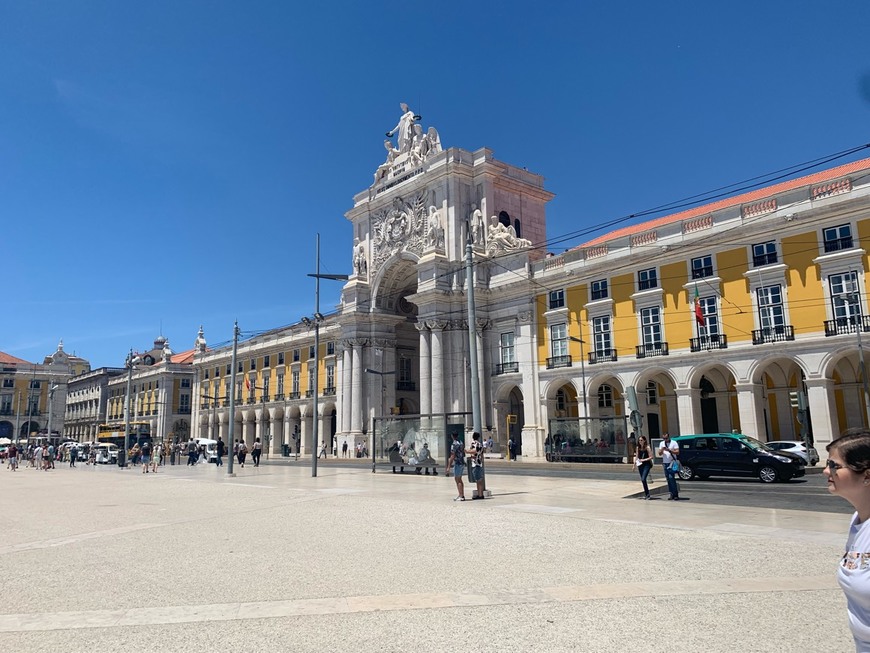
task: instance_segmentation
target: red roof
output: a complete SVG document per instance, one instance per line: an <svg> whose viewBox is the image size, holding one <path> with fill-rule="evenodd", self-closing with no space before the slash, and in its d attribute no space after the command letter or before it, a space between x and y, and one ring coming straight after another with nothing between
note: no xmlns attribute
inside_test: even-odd
<svg viewBox="0 0 870 653"><path fill-rule="evenodd" d="M194 357L195 349L191 349L184 352L179 353L171 355L171 363L189 364L193 362Z"/></svg>
<svg viewBox="0 0 870 653"><path fill-rule="evenodd" d="M29 364L29 362L10 355L4 352L0 351L0 364L7 365Z"/></svg>
<svg viewBox="0 0 870 653"><path fill-rule="evenodd" d="M839 178L860 171L870 169L870 157L834 168L766 187L697 207L681 212L619 229L607 233L581 245L577 248L595 246L619 238L644 232L658 227L696 217L726 208L752 202L804 186L813 185Z"/></svg>

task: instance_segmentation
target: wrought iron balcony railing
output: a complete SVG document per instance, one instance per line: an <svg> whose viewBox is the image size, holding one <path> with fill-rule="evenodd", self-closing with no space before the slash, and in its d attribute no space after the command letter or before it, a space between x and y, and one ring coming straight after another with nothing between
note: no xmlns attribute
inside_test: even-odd
<svg viewBox="0 0 870 653"><path fill-rule="evenodd" d="M727 349L727 338L725 334L714 334L690 339L690 348L692 352L707 351L715 349Z"/></svg>
<svg viewBox="0 0 870 653"><path fill-rule="evenodd" d="M519 371L518 362L514 361L515 362L500 363L496 365L496 375L504 374L509 373L515 373Z"/></svg>
<svg viewBox="0 0 870 653"><path fill-rule="evenodd" d="M636 346L636 357L640 359L648 357L661 356L665 356L669 355L668 342L658 341L660 342L647 343Z"/></svg>
<svg viewBox="0 0 870 653"><path fill-rule="evenodd" d="M559 368L564 367L572 367L572 359L570 355L564 355L562 356L551 357L547 358L547 369Z"/></svg>
<svg viewBox="0 0 870 653"><path fill-rule="evenodd" d="M589 352L588 357L589 364L597 364L603 362L617 362L617 353L615 349L602 349L595 351Z"/></svg>
<svg viewBox="0 0 870 653"><path fill-rule="evenodd" d="M862 332L866 332L870 331L870 316L865 316L855 315L849 317L839 318L824 321L825 335L828 337L856 332L860 322Z"/></svg>
<svg viewBox="0 0 870 653"><path fill-rule="evenodd" d="M778 325L780 326L769 327L762 329L752 331L752 344L756 345L775 342L794 341L794 329L792 325Z"/></svg>

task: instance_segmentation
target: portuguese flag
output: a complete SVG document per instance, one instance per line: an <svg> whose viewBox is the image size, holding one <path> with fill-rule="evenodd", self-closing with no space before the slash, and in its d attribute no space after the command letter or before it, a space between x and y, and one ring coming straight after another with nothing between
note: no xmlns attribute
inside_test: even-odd
<svg viewBox="0 0 870 653"><path fill-rule="evenodd" d="M701 326L705 326L705 319L702 310L697 284L695 284L694 305L694 312L697 323Z"/></svg>

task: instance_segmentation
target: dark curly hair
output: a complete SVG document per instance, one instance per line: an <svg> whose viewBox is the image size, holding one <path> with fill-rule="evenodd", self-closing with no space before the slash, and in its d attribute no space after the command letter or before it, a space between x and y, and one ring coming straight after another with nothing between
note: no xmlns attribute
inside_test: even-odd
<svg viewBox="0 0 870 653"><path fill-rule="evenodd" d="M846 467L857 473L862 473L870 469L870 430L861 427L845 430L841 437L828 444L826 448L828 452L836 452L842 457Z"/></svg>

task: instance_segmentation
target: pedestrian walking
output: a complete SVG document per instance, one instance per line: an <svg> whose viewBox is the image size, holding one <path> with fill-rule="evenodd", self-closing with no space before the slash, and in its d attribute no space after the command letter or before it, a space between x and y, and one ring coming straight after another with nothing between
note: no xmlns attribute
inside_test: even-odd
<svg viewBox="0 0 870 653"><path fill-rule="evenodd" d="M512 461L516 459L516 445L512 437L508 440L508 460Z"/></svg>
<svg viewBox="0 0 870 653"><path fill-rule="evenodd" d="M449 459L447 475L449 476L451 470L452 470L458 494L454 501L465 501L463 476L465 468L465 452L463 444L458 440L458 434L453 433Z"/></svg>
<svg viewBox="0 0 870 653"><path fill-rule="evenodd" d="M254 442L252 446L252 459L254 463L254 467L259 467L260 459L262 451L262 444L259 437L256 437Z"/></svg>
<svg viewBox="0 0 870 653"><path fill-rule="evenodd" d="M142 473L148 473L151 460L151 446L148 440L144 441L139 450L139 458L142 465Z"/></svg>
<svg viewBox="0 0 870 653"><path fill-rule="evenodd" d="M17 471L18 465L18 458L19 452L15 442L9 446L7 451L8 461L8 465L12 471Z"/></svg>
<svg viewBox="0 0 870 653"><path fill-rule="evenodd" d="M78 450L77 445L74 444L69 447L69 467L76 467L76 463L78 456Z"/></svg>
<svg viewBox="0 0 870 653"><path fill-rule="evenodd" d="M472 436L472 442L470 447L466 453L470 454L471 466L471 480L475 482L476 486L476 493L472 498L473 500L480 499L484 499L484 480L483 457L483 447L480 433L474 432Z"/></svg>
<svg viewBox="0 0 870 653"><path fill-rule="evenodd" d="M662 459L663 468L668 486L669 496L668 500L679 501L679 489L675 475L676 474L675 463L678 463L679 447L678 443L670 438L669 434L665 432L659 451L659 455Z"/></svg>
<svg viewBox="0 0 870 653"><path fill-rule="evenodd" d="M650 500L650 494L648 484L648 477L653 465L652 452L645 436L641 436L637 441L637 446L635 454L635 461L641 480L644 491L644 500Z"/></svg>
<svg viewBox="0 0 870 653"><path fill-rule="evenodd" d="M342 457L345 458L348 456L348 443L346 440L343 442L342 449Z"/></svg>
<svg viewBox="0 0 870 653"><path fill-rule="evenodd" d="M826 448L829 456L823 472L827 479L827 486L830 493L841 497L848 501L856 510L851 519L845 550L838 567L838 581L845 595L850 626L858 653L870 651L870 525L870 430L859 428L848 430L839 438L828 444Z"/></svg>
<svg viewBox="0 0 870 653"><path fill-rule="evenodd" d="M240 440L238 444L238 453L237 455L238 461L241 467L244 467L245 462L248 450L246 444L243 440Z"/></svg>
<svg viewBox="0 0 870 653"><path fill-rule="evenodd" d="M326 444L327 443L323 442L321 444L320 451L318 455L318 458L323 457L325 460L327 457L326 448Z"/></svg>
<svg viewBox="0 0 870 653"><path fill-rule="evenodd" d="M197 445L195 441L191 438L188 442L187 447L188 459L187 466L195 466L197 458Z"/></svg>
<svg viewBox="0 0 870 653"><path fill-rule="evenodd" d="M151 459L151 473L157 473L157 467L162 464L163 450L163 445L158 441L154 446Z"/></svg>
<svg viewBox="0 0 870 653"><path fill-rule="evenodd" d="M226 452L226 447L224 441L219 437L216 446L216 455L217 453L216 462L216 466L223 466L222 458Z"/></svg>
<svg viewBox="0 0 870 653"><path fill-rule="evenodd" d="M55 469L55 448L53 444L49 444L47 449L48 453L46 460L46 469Z"/></svg>

